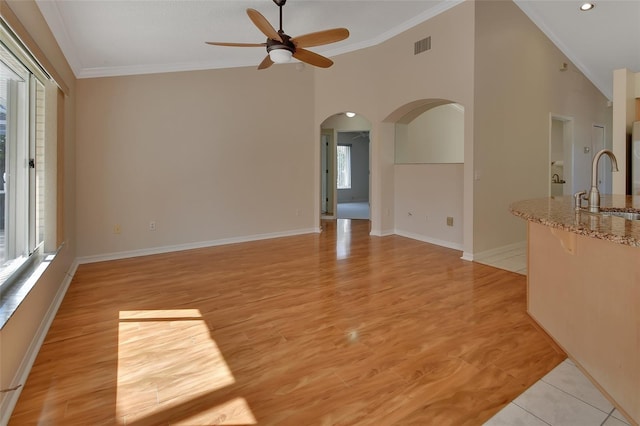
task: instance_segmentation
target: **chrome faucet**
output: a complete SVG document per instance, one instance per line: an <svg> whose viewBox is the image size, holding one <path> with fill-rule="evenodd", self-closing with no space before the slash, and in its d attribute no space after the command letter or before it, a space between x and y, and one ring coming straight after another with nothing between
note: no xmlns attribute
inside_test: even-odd
<svg viewBox="0 0 640 426"><path fill-rule="evenodd" d="M588 212L597 213L600 211L600 194L597 188L598 182L598 164L601 157L606 154L610 159L612 163L612 171L618 171L617 159L611 150L604 149L595 154L592 163L592 185L587 196L585 190L574 194L576 205L576 210L580 210L582 200L586 200L588 203Z"/></svg>
<svg viewBox="0 0 640 426"><path fill-rule="evenodd" d="M560 183L560 179L559 174L553 174L552 177L552 183Z"/></svg>

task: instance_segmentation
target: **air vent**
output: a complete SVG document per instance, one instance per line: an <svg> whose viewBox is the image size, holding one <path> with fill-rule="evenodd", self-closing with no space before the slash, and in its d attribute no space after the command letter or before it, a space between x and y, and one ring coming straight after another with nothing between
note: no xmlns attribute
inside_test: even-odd
<svg viewBox="0 0 640 426"><path fill-rule="evenodd" d="M425 38L414 43L414 55L427 51L431 49L431 38L430 36Z"/></svg>

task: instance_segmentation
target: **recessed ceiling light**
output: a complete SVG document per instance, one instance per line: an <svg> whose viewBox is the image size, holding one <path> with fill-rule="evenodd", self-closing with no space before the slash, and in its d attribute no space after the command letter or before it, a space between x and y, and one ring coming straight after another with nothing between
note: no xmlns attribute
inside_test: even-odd
<svg viewBox="0 0 640 426"><path fill-rule="evenodd" d="M580 10L583 11L587 11L593 9L595 6L595 4L589 2L585 2L580 6Z"/></svg>
<svg viewBox="0 0 640 426"><path fill-rule="evenodd" d="M356 117L354 116L357 115L353 112L346 112L345 115L350 118Z"/></svg>

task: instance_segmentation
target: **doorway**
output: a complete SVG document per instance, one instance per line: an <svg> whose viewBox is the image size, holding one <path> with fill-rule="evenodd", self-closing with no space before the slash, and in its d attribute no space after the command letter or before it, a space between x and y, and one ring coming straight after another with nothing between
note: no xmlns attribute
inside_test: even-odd
<svg viewBox="0 0 640 426"><path fill-rule="evenodd" d="M370 187L369 183L370 169L369 158L370 148L369 131L351 131L337 132L336 161L336 178L337 201L336 218L341 219L370 219L369 197Z"/></svg>
<svg viewBox="0 0 640 426"><path fill-rule="evenodd" d="M320 201L321 219L347 218L352 219L370 219L370 166L371 162L370 153L370 138L371 122L359 114L350 112L341 112L330 116L321 124L320 135Z"/></svg>
<svg viewBox="0 0 640 426"><path fill-rule="evenodd" d="M556 115L551 115L550 126L549 149L549 160L548 187L550 196L557 196L570 195L577 191L574 187L581 179L577 179L573 172L572 138L573 126L573 119L569 117L565 117Z"/></svg>

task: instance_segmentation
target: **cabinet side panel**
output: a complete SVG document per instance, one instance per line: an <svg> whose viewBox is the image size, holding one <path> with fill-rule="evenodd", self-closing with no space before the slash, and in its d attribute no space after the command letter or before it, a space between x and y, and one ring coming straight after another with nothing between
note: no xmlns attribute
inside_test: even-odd
<svg viewBox="0 0 640 426"><path fill-rule="evenodd" d="M636 421L640 421L640 312L640 249L558 230L534 223L529 223L529 292L528 309L530 314L609 395L623 409Z"/></svg>

